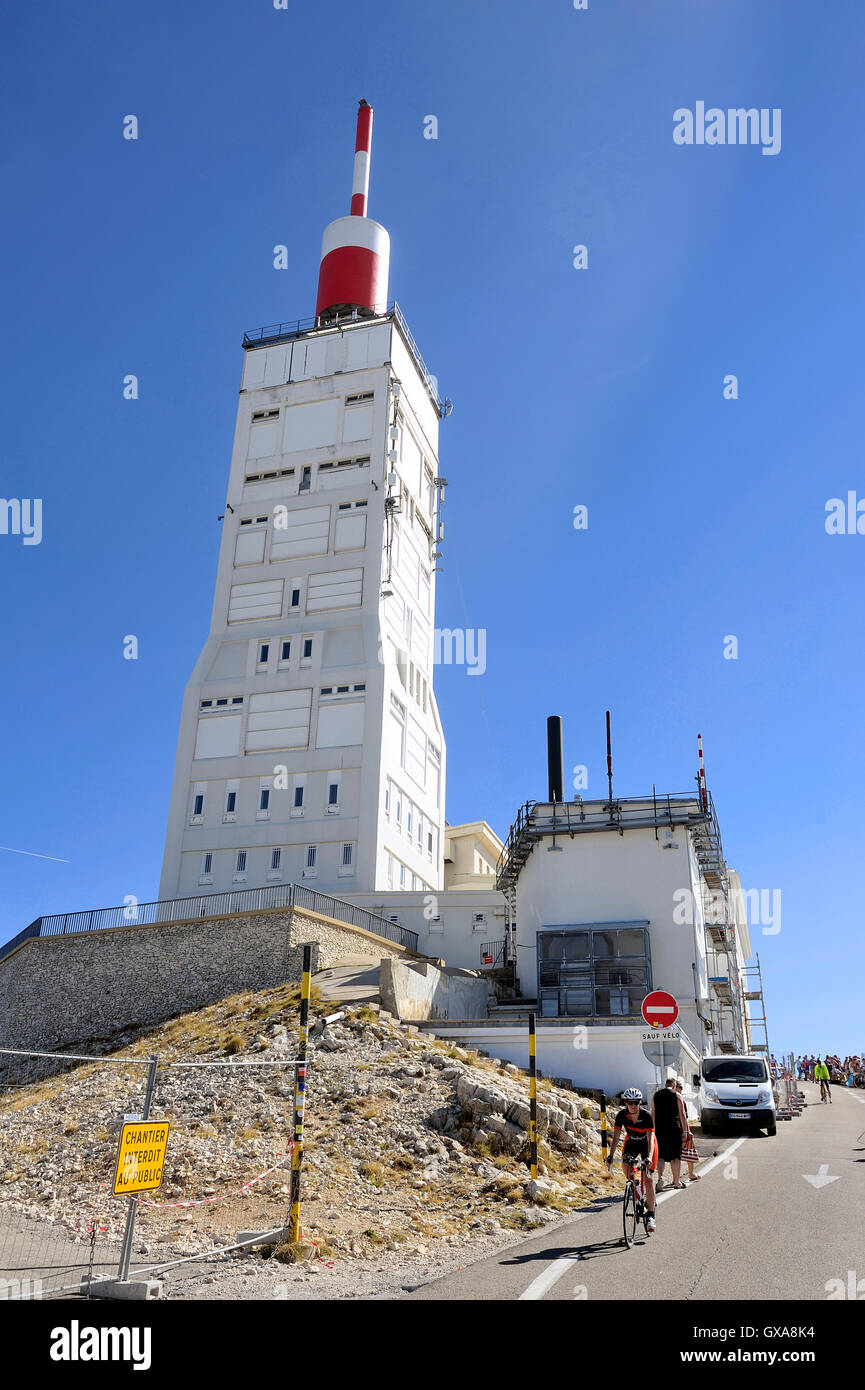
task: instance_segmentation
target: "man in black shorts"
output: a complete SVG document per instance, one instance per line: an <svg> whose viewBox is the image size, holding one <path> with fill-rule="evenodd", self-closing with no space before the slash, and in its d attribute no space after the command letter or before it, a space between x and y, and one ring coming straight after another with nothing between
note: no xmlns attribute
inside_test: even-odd
<svg viewBox="0 0 865 1390"><path fill-rule="evenodd" d="M655 1232L655 1191L653 1174L657 1163L657 1146L652 1115L642 1107L643 1095L638 1088L628 1088L622 1094L627 1106L615 1116L613 1138L607 1164L611 1168L623 1128L626 1135L622 1153L622 1166L626 1178L632 1177L634 1161L640 1156L647 1161L645 1176L646 1202L648 1209L647 1234Z"/></svg>

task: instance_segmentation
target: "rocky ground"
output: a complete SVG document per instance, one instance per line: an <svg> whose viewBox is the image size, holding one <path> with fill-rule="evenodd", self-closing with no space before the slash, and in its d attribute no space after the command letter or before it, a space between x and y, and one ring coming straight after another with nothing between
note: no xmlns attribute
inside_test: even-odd
<svg viewBox="0 0 865 1390"><path fill-rule="evenodd" d="M539 1082L540 1184L531 1184L527 1167L528 1077L515 1066L459 1048L366 1005L346 1006L340 1019L324 1024L339 1005L317 999L312 1009L303 1175L302 1248L243 1252L180 1266L165 1277L173 1297L389 1297L618 1190L600 1163L599 1109L593 1100L544 1078ZM145 1034L110 1040L112 1066L87 1066L24 1086L0 1087L0 1218L86 1248L94 1220L100 1227L97 1248L109 1261L122 1229L125 1202L110 1195L119 1124L143 1104L144 1068L134 1062L155 1053L161 1059L151 1116L172 1121L164 1185L141 1204L135 1246L135 1266L162 1263L233 1244L241 1231L269 1231L287 1221L289 1141L293 1119L294 1071L284 1063L296 1057L298 1010L296 987L236 996Z"/></svg>

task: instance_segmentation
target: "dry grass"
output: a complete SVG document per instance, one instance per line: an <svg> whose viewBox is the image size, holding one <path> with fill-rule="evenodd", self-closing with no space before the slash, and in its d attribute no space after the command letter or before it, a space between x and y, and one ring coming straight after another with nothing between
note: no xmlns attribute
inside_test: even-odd
<svg viewBox="0 0 865 1390"><path fill-rule="evenodd" d="M376 1188L380 1188L384 1186L385 1178L385 1171L383 1166L380 1162L373 1160L362 1162L359 1171L366 1181Z"/></svg>

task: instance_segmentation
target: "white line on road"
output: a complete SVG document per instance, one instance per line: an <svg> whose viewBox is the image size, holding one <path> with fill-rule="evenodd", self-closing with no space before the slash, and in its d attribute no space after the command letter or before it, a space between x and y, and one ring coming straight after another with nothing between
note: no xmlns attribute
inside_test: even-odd
<svg viewBox="0 0 865 1390"><path fill-rule="evenodd" d="M724 1160L738 1148L747 1141L749 1136L743 1135L727 1148L723 1150L703 1167L700 1175L701 1177L710 1171Z"/></svg>
<svg viewBox="0 0 865 1390"><path fill-rule="evenodd" d="M535 1278L519 1297L518 1301L538 1301L582 1258L578 1255L568 1255L560 1257L553 1261L543 1273ZM710 1171L748 1140L748 1136L742 1136L711 1160L702 1168L701 1177ZM657 1196L657 1204L679 1194L680 1189L672 1189ZM575 1220L584 1219L577 1216Z"/></svg>
<svg viewBox="0 0 865 1390"><path fill-rule="evenodd" d="M542 1298L549 1289L570 1270L573 1265L580 1262L582 1256L576 1255L561 1256L550 1264L542 1274L536 1277L519 1297L518 1301L536 1301ZM581 1215L574 1220L584 1219Z"/></svg>

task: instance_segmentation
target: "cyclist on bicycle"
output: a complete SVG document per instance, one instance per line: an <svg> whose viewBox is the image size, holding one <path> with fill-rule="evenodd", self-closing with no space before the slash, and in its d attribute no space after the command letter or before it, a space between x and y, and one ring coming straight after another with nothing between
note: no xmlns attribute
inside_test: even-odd
<svg viewBox="0 0 865 1390"><path fill-rule="evenodd" d="M645 1163L645 1183L648 1212L647 1234L655 1232L655 1212L656 1208L654 1178L658 1153L652 1116L642 1105L643 1095L639 1088L631 1087L622 1092L626 1106L615 1117L612 1144L606 1165L611 1169L621 1133L624 1128L626 1136L622 1152L622 1165L626 1180L633 1177L635 1159L642 1157Z"/></svg>
<svg viewBox="0 0 865 1390"><path fill-rule="evenodd" d="M820 1084L820 1091L821 1101L823 1101L824 1095L824 1085L830 1104L832 1100L830 1085L830 1076L829 1069L819 1058L814 1068L814 1080Z"/></svg>

